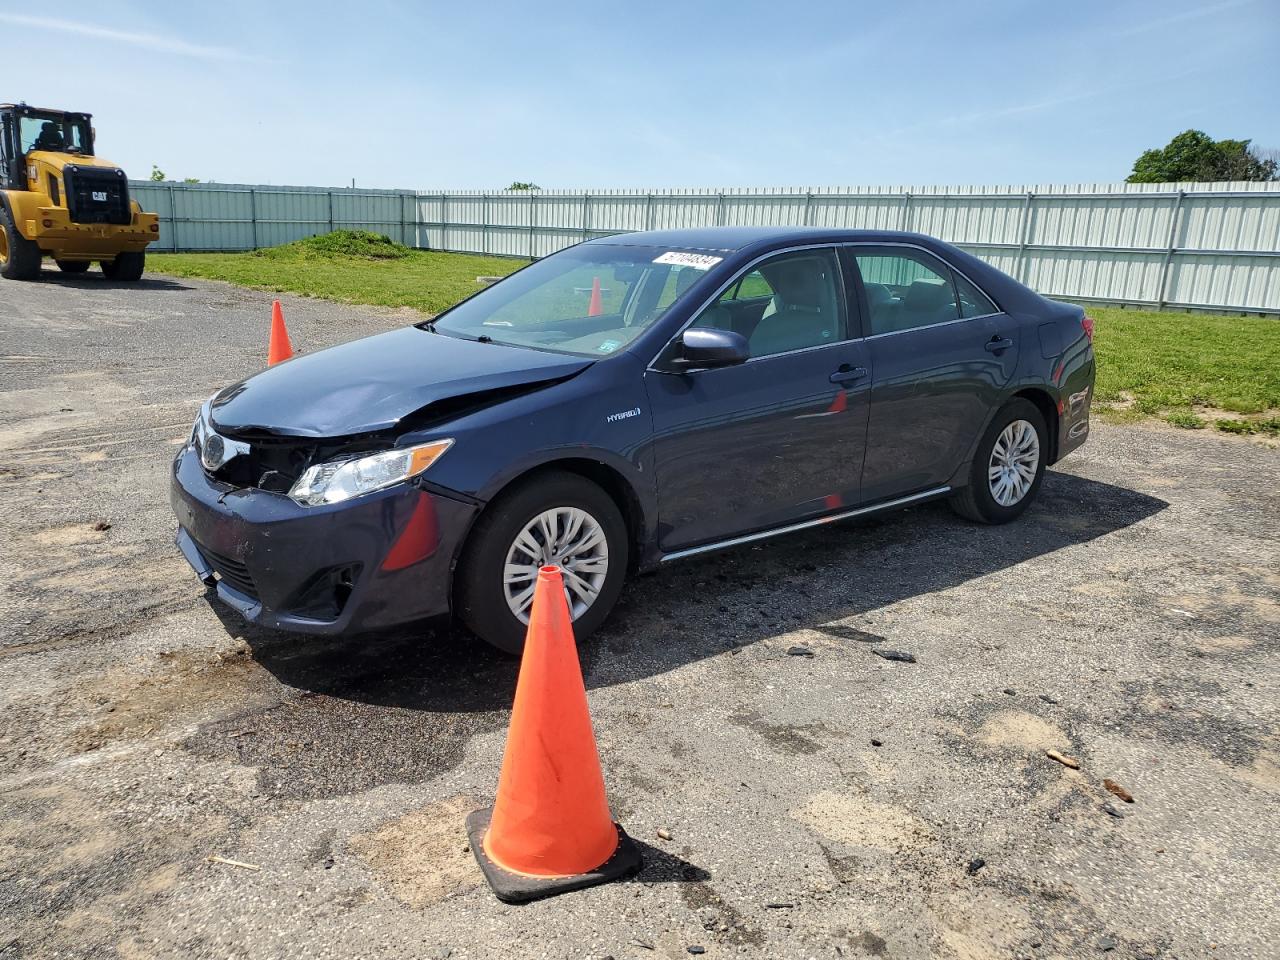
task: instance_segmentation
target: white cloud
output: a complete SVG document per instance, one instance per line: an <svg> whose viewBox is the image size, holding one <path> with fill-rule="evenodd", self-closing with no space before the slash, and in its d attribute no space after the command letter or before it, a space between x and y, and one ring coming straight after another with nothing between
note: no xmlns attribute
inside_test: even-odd
<svg viewBox="0 0 1280 960"><path fill-rule="evenodd" d="M1213 16L1232 9L1254 5L1257 0L1227 0L1210 6L1201 6L1170 15L1151 19L1128 28L1109 32L1110 39L1135 36L1192 20Z"/></svg>
<svg viewBox="0 0 1280 960"><path fill-rule="evenodd" d="M256 59L229 48L194 44L179 38L119 30L76 21L19 14L0 13L0 22L20 26L57 31L117 42L175 55L208 60L249 60Z"/></svg>

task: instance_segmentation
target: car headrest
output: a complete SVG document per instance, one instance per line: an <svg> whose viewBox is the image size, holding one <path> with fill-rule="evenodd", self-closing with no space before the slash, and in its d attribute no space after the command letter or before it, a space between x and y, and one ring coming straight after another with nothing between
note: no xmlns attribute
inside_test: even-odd
<svg viewBox="0 0 1280 960"><path fill-rule="evenodd" d="M675 294L676 298L682 296L705 273L692 267L682 267L677 273L675 280Z"/></svg>
<svg viewBox="0 0 1280 960"><path fill-rule="evenodd" d="M864 283L864 287L868 303L871 308L891 302L893 298L891 293L886 285L877 283Z"/></svg>
<svg viewBox="0 0 1280 960"><path fill-rule="evenodd" d="M805 258L789 258L777 263L761 267L761 272L776 294L775 300L789 307L822 310L829 308L828 293L830 285L825 276L826 260L816 257L811 259Z"/></svg>
<svg viewBox="0 0 1280 960"><path fill-rule="evenodd" d="M944 280L933 278L921 278L912 282L904 299L905 307L912 312L934 311L947 306L954 306L954 297L951 284Z"/></svg>

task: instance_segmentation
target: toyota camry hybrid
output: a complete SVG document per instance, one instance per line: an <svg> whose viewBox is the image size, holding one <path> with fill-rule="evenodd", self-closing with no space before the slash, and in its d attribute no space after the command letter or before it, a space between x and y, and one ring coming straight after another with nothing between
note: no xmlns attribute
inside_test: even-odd
<svg viewBox="0 0 1280 960"><path fill-rule="evenodd" d="M1086 440L1094 375L1093 322L1079 307L1048 299L944 241L916 234L811 228L724 227L621 235L585 242L535 262L429 321L283 362L222 390L205 403L171 470L178 545L201 579L247 619L267 627L326 634L379 628L453 613L482 638L509 652L521 649L539 566L559 564L580 639L606 619L627 577L685 557L853 516L946 497L962 516L985 524L1013 521L1036 496L1046 468Z"/></svg>

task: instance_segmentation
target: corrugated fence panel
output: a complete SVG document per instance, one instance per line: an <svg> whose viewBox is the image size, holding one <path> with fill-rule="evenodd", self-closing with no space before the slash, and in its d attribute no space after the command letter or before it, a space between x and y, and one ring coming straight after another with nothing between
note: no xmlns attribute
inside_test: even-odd
<svg viewBox="0 0 1280 960"><path fill-rule="evenodd" d="M1239 307L1266 312L1279 312L1275 304L1280 304L1280 257L1255 257L1220 254L1187 256L1175 255L1170 266L1166 302L1176 305L1206 306L1233 309Z"/></svg>
<svg viewBox="0 0 1280 960"><path fill-rule="evenodd" d="M1280 314L1280 183L967 186L815 187L761 189L484 191L404 191L253 185L153 183L131 183L134 198L162 219L157 251L242 250L275 245L337 229L367 229L415 247L523 258L540 257L583 240L631 231L721 225L784 225L918 231L950 241L1048 295L1157 306L1171 305Z"/></svg>

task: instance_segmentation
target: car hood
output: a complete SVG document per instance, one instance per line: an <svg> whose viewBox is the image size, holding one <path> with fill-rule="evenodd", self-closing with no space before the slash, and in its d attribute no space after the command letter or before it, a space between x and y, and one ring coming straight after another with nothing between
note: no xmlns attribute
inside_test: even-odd
<svg viewBox="0 0 1280 960"><path fill-rule="evenodd" d="M409 326L296 358L269 368L220 392L213 400L210 412L215 429L231 434L262 434L315 438L341 437L390 430L409 418L430 418L432 406L464 413L469 397L477 404L576 375L594 362L588 359L450 337Z"/></svg>

